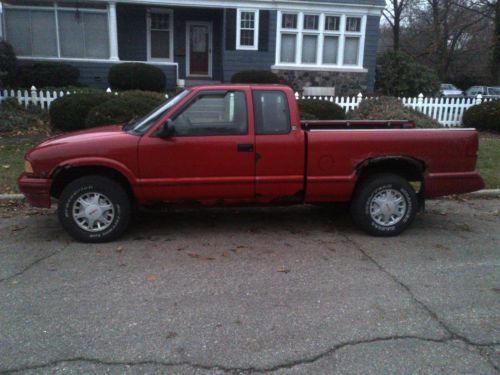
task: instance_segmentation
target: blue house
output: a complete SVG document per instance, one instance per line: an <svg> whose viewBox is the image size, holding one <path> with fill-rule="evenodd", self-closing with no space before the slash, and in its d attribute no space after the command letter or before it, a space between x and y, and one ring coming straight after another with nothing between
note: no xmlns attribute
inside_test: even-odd
<svg viewBox="0 0 500 375"><path fill-rule="evenodd" d="M350 94L373 89L380 16L385 4L384 0L170 0L86 0L82 1L8 0L2 2L2 37L12 44L20 61L63 61L80 68L82 83L94 86L107 86L107 72L112 65L122 62L144 62L160 67L166 74L169 88L201 81L229 82L234 74L242 70L271 70L298 89L306 87L333 87L337 95Z"/></svg>

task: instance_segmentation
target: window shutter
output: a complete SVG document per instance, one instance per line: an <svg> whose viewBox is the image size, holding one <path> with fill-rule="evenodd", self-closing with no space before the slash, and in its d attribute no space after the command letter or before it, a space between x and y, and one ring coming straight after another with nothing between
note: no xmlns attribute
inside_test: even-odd
<svg viewBox="0 0 500 375"><path fill-rule="evenodd" d="M270 11L268 10L260 10L259 15L259 51L268 51L269 37L269 29Z"/></svg>
<svg viewBox="0 0 500 375"><path fill-rule="evenodd" d="M235 50L236 48L236 9L226 9L226 50Z"/></svg>

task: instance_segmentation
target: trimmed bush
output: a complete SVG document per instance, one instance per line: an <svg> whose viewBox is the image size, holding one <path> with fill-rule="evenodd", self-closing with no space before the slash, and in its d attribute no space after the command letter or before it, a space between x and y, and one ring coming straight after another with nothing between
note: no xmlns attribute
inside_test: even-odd
<svg viewBox="0 0 500 375"><path fill-rule="evenodd" d="M33 86L37 87L37 88L50 86L51 87L55 87L78 86L78 82L80 74L79 70L75 67L68 64L56 62L43 62L38 63L31 63L20 65L16 76L16 84L21 87L26 88Z"/></svg>
<svg viewBox="0 0 500 375"><path fill-rule="evenodd" d="M258 83L265 84L278 84L281 82L279 77L271 71L255 70L245 70L237 73L232 76L231 81L233 83L251 83L260 84Z"/></svg>
<svg viewBox="0 0 500 375"><path fill-rule="evenodd" d="M298 101L299 111L301 115L301 119L308 120L312 120L316 119L321 120L340 120L345 119L345 112L341 107L334 103L328 101L309 99L302 99Z"/></svg>
<svg viewBox="0 0 500 375"><path fill-rule="evenodd" d="M376 88L384 95L400 97L405 96L413 97L418 96L421 92L425 95L435 95L439 90L439 79L436 73L431 69L418 63L410 56L402 52L396 52L390 51L378 58L378 63L376 71Z"/></svg>
<svg viewBox="0 0 500 375"><path fill-rule="evenodd" d="M473 127L479 130L485 130L500 131L500 100L485 102L478 105L473 106L466 110L463 117L463 123L464 127Z"/></svg>
<svg viewBox="0 0 500 375"><path fill-rule="evenodd" d="M5 41L0 40L0 84L10 84L13 82L17 68L17 59L14 51L11 45Z"/></svg>
<svg viewBox="0 0 500 375"><path fill-rule="evenodd" d="M123 123L135 118L141 117L149 113L156 107L166 100L165 95L153 92L131 91L125 92L117 96L112 99L92 108L87 115L85 121L85 126L89 128L103 125Z"/></svg>
<svg viewBox="0 0 500 375"><path fill-rule="evenodd" d="M80 93L64 96L52 102L49 112L50 116L50 123L53 128L65 131L70 131L83 129L86 127L85 120L88 114L93 108L106 102L112 99L114 96L100 91L100 93Z"/></svg>
<svg viewBox="0 0 500 375"><path fill-rule="evenodd" d="M166 77L162 70L154 66L141 63L123 63L112 66L108 74L108 82L113 90L134 90L155 91L160 92L164 91L166 84Z"/></svg>
<svg viewBox="0 0 500 375"><path fill-rule="evenodd" d="M439 122L425 115L410 108L405 107L398 98L390 97L381 97L379 98L372 98L363 100L360 104L358 108L347 113L347 118L351 120L403 120L414 121L419 128L439 128L440 126Z"/></svg>

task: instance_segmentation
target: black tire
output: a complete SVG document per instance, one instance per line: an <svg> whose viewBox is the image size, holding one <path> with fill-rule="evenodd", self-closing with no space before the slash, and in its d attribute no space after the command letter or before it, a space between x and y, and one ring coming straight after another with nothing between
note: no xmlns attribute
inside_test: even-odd
<svg viewBox="0 0 500 375"><path fill-rule="evenodd" d="M58 216L61 223L65 230L75 239L82 242L93 243L106 242L114 240L123 234L127 228L130 220L131 212L131 200L125 189L118 183L111 179L100 176L86 176L78 179L67 185L60 196L58 207ZM79 225L73 214L75 203L80 197L88 196L92 196L93 193L100 194L106 197L112 206L113 211L113 215L106 227L102 230L97 229L94 231L86 230Z"/></svg>
<svg viewBox="0 0 500 375"><path fill-rule="evenodd" d="M360 183L355 192L350 209L353 222L363 230L368 233L375 236L394 236L399 234L405 230L413 221L416 215L418 208L418 203L416 193L409 183L403 178L397 175L391 174L378 174L368 178ZM371 213L372 205L372 201L376 200L378 195L384 198L384 192L389 192L390 196L394 192L404 200L405 207L403 209L403 202L399 208L391 202L392 206L387 208L391 213L393 207L399 211L400 218L393 223L389 221L382 226L380 216L387 218L382 214L377 218L371 217L376 215Z"/></svg>

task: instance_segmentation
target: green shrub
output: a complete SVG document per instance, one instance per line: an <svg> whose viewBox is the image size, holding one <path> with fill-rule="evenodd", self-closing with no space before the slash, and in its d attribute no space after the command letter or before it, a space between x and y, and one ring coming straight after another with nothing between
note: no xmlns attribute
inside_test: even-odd
<svg viewBox="0 0 500 375"><path fill-rule="evenodd" d="M402 52L396 52L390 51L378 58L378 63L376 71L376 88L384 95L400 97L405 96L413 97L417 96L421 93L425 95L435 95L439 90L439 79L436 73L429 68L416 62L412 57Z"/></svg>
<svg viewBox="0 0 500 375"><path fill-rule="evenodd" d="M405 106L397 98L391 97L381 97L379 98L372 98L363 100L360 104L358 108L347 113L347 118L351 120L405 120L414 121L417 127L422 128L438 128L442 126L437 121L423 114Z"/></svg>
<svg viewBox="0 0 500 375"><path fill-rule="evenodd" d="M51 87L56 87L77 86L80 73L77 68L68 64L56 62L38 62L20 65L16 77L16 84L21 87L28 88L34 86L38 88L50 86Z"/></svg>
<svg viewBox="0 0 500 375"><path fill-rule="evenodd" d="M10 84L13 82L17 68L17 59L14 51L11 45L5 41L0 40L0 85L6 84Z"/></svg>
<svg viewBox="0 0 500 375"><path fill-rule="evenodd" d="M232 76L231 81L233 83L249 83L260 84L258 83L265 84L278 84L281 82L279 77L271 71L255 70L245 70L237 73Z"/></svg>
<svg viewBox="0 0 500 375"><path fill-rule="evenodd" d="M141 63L123 63L112 66L108 74L108 82L113 90L136 90L155 91L160 92L164 90L166 85L166 77L162 70L154 66Z"/></svg>
<svg viewBox="0 0 500 375"><path fill-rule="evenodd" d="M485 102L478 105L473 106L466 110L463 117L463 125L466 127L473 127L479 130L487 130L500 131L500 100Z"/></svg>
<svg viewBox="0 0 500 375"><path fill-rule="evenodd" d="M42 132L48 132L48 119L47 113L37 106L30 105L26 108L18 103L16 99L11 98L3 101L0 105L0 134L4 135L7 134L11 135L24 134L31 131L39 133Z"/></svg>
<svg viewBox="0 0 500 375"><path fill-rule="evenodd" d="M345 119L345 112L341 107L334 103L327 101L321 100L305 99L298 100L299 111L301 115L301 119L308 120L318 119L319 120L340 120Z"/></svg>
<svg viewBox="0 0 500 375"><path fill-rule="evenodd" d="M91 109L87 115L85 121L86 127L93 127L110 124L124 123L134 118L138 118L144 116L164 101L166 100L165 95L152 92L130 91L116 96L112 99L101 104Z"/></svg>
<svg viewBox="0 0 500 375"><path fill-rule="evenodd" d="M64 96L52 102L49 112L50 116L50 123L53 128L65 131L79 130L85 128L85 120L89 112L95 107L113 99L113 95L102 92L98 93L80 93Z"/></svg>

